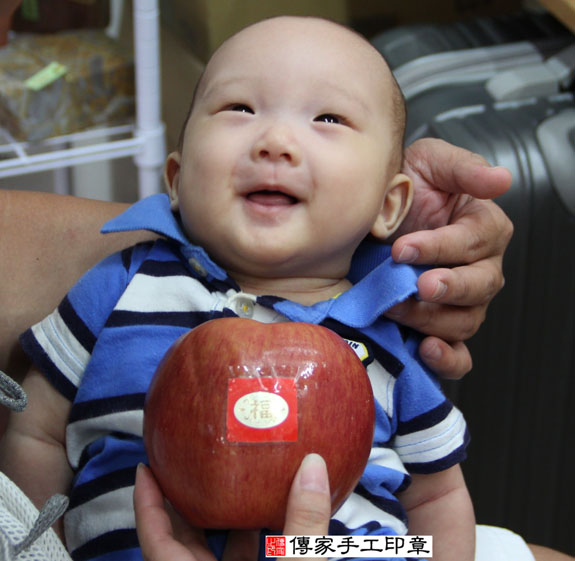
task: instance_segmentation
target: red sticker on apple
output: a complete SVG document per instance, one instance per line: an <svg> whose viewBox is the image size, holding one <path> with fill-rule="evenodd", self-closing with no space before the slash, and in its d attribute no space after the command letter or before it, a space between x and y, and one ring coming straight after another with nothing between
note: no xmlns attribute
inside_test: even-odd
<svg viewBox="0 0 575 561"><path fill-rule="evenodd" d="M297 442L298 417L297 412L297 388L294 378L262 377L233 378L228 381L227 424L227 440L231 442Z"/></svg>

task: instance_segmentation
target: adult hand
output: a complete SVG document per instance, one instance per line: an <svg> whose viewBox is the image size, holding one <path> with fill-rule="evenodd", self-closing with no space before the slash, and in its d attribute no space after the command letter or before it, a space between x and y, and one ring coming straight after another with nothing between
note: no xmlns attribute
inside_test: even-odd
<svg viewBox="0 0 575 561"><path fill-rule="evenodd" d="M146 561L214 561L215 558L208 547L203 530L192 528L180 517L176 513L168 514L161 491L151 472L146 466L140 465L137 472L134 496L134 503L138 536L143 556ZM326 465L322 458L315 454L309 454L303 461L294 479L288 501L285 526L283 531L284 535L327 535L331 509L329 485ZM223 560L230 561L237 559L258 559L259 532L236 531L229 534Z"/></svg>
<svg viewBox="0 0 575 561"><path fill-rule="evenodd" d="M512 222L491 199L505 193L511 185L511 174L506 168L492 167L482 157L438 139L420 139L406 149L403 170L413 180L415 193L413 205L408 216L394 237L392 256L396 262L440 266L421 274L418 283L418 299L411 299L391 309L387 316L430 336L422 341L419 350L422 360L434 371L446 378L460 378L472 368L471 356L464 342L478 330L485 317L486 310L491 300L503 286L502 258L513 233Z"/></svg>

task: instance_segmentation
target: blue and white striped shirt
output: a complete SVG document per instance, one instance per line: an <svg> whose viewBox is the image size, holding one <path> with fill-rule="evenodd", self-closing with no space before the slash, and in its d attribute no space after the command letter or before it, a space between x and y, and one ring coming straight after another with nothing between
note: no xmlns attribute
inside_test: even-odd
<svg viewBox="0 0 575 561"><path fill-rule="evenodd" d="M26 332L21 340L25 349L55 387L73 403L66 434L68 456L75 473L65 525L67 544L75 561L94 559L105 561L141 560L135 528L132 497L136 465L146 461L142 432L144 399L151 379L165 352L179 336L207 320L229 316L248 316L261 322L304 321L323 325L360 345L376 399L376 426L370 459L358 486L333 517L330 528L332 534L404 534L407 530L406 515L394 495L409 484L409 473L430 473L445 469L463 460L469 435L462 414L446 400L433 376L426 372L416 358L417 338L381 316L385 310L416 292L417 271L411 267L394 264L389 256L372 269L378 258L367 245L359 250L353 287L337 298L308 307L276 297L247 295L202 249L189 243L170 210L166 195L157 195L139 202L104 227L106 232L142 229L154 230L166 237L156 242L139 245L106 258L79 281L52 314ZM221 552L226 534L212 531L209 540L216 553Z"/></svg>

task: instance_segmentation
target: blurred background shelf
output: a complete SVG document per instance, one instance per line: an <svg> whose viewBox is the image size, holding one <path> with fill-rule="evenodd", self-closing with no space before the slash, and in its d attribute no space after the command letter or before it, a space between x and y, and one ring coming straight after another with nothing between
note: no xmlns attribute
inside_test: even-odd
<svg viewBox="0 0 575 561"><path fill-rule="evenodd" d="M133 51L135 86L135 114L132 123L126 125L94 128L33 142L16 141L5 127L0 128L0 178L13 177L52 170L53 191L72 195L69 168L84 164L109 161L132 156L136 167L137 183L137 199L162 191L161 177L166 154L165 143L165 129L161 115L161 66L160 61L159 10L157 0L133 0ZM113 0L110 9L110 24L105 32L117 40L122 24L121 20L124 9L123 0Z"/></svg>

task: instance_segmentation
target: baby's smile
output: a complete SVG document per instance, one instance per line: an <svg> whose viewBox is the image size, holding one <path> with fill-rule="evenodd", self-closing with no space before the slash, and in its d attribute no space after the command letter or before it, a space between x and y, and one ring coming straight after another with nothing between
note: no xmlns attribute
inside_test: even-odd
<svg viewBox="0 0 575 561"><path fill-rule="evenodd" d="M271 189L263 189L251 192L246 195L246 199L250 202L258 205L275 207L276 206L289 206L297 204L299 201L296 197L279 189Z"/></svg>

